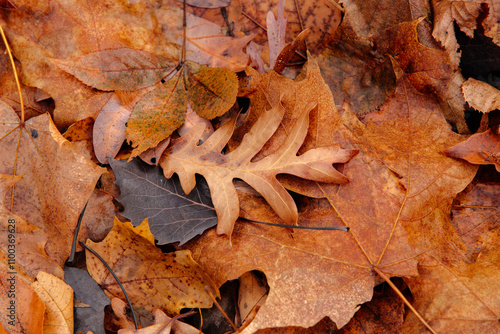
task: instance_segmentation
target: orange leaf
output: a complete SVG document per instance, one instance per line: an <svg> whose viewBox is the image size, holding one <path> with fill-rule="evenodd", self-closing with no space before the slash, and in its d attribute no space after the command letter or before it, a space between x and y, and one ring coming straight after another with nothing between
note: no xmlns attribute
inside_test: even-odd
<svg viewBox="0 0 500 334"><path fill-rule="evenodd" d="M173 142L171 147L166 151L160 163L167 178L171 177L173 173L177 173L184 191L187 195L196 185L195 174L204 176L210 188L212 200L218 216L218 233L230 235L234 224L239 215L239 204L237 194L232 181L236 178L242 179L262 194L284 222L294 224L297 219L297 209L291 196L275 178L278 173L290 174L321 182L347 182L346 178L332 167L332 163L348 161L356 152L333 148L321 148L310 150L299 156L295 155L303 143L309 124L309 113L315 105L309 105L304 110L279 150L259 161L251 161L277 129L285 112L284 108L279 102L259 118L248 133L244 137L238 148L227 154L220 154L231 136L236 118L222 126L202 144L198 146L199 136L205 128L192 129L188 134Z"/></svg>
<svg viewBox="0 0 500 334"><path fill-rule="evenodd" d="M449 156L466 160L473 164L478 164L482 165L493 164L499 173L500 171L500 137L489 129L482 133L472 135L465 141L448 148L445 153Z"/></svg>
<svg viewBox="0 0 500 334"><path fill-rule="evenodd" d="M148 240L138 234L135 229L122 223L115 218L113 229L102 242L98 243L87 241L88 245L100 255L110 266L120 280L134 306L148 309L159 308L163 309L170 313L178 313L182 308L211 307L212 301L204 289L206 285L218 292L209 278L192 258L190 251L180 251L168 254L164 254ZM87 251L87 267L91 275L105 290L108 295L114 296L124 299L123 294L115 279L102 263L91 253Z"/></svg>

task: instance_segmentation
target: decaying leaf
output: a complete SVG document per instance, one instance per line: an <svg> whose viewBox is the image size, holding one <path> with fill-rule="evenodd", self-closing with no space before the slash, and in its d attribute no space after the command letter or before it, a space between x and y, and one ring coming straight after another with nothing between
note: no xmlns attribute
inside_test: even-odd
<svg viewBox="0 0 500 334"><path fill-rule="evenodd" d="M105 91L125 90L132 91L155 85L168 75L174 68L178 64L173 57L157 55L145 51L123 48L92 52L73 60L51 59L55 64L65 71L73 75L87 85L100 90Z"/></svg>
<svg viewBox="0 0 500 334"><path fill-rule="evenodd" d="M218 291L210 279L192 258L190 251L180 251L168 254L164 254L149 241L136 233L133 229L115 219L113 229L102 242L96 243L87 240L87 244L105 260L120 280L134 306L146 308L150 311L154 308L160 308L171 314L177 314L182 308L211 307L212 301L204 288L207 286L218 295ZM104 265L91 253L87 249L87 267L90 274L95 279L108 295L124 299L122 291L114 278Z"/></svg>
<svg viewBox="0 0 500 334"><path fill-rule="evenodd" d="M109 160L117 179L116 183L120 187L121 194L117 199L124 205L125 210L122 214L131 220L136 226L148 217L150 227L159 244L178 242L184 243L209 228L217 225L217 217L211 202L209 190L205 182L199 177L195 191L186 196L177 178L165 179L160 168L149 166L135 159L130 162Z"/></svg>
<svg viewBox="0 0 500 334"><path fill-rule="evenodd" d="M43 333L52 334L73 334L73 289L62 280L46 272L40 271L37 275L37 281L31 284L33 289L44 303L46 307L45 313L45 317L43 325Z"/></svg>
<svg viewBox="0 0 500 334"><path fill-rule="evenodd" d="M7 272L16 272L17 280L22 280L29 284L33 281L39 271L43 271L48 272L62 278L64 274L61 267L52 259L48 256L45 250L45 246L48 240L47 236L43 230L38 227L28 223L22 218L10 212L6 209L4 205L0 205L0 267ZM22 178L20 176L0 175L0 198L5 198L6 193Z"/></svg>
<svg viewBox="0 0 500 334"><path fill-rule="evenodd" d="M125 140L126 128L125 124L130 116L131 110L121 104L120 100L116 94L113 94L108 102L103 107L100 111L94 123L93 132L93 145L95 154L100 163L104 164L108 164L108 158L115 158L115 157Z"/></svg>
<svg viewBox="0 0 500 334"><path fill-rule="evenodd" d="M222 126L202 144L198 146L198 139L204 128L194 129L178 140L174 141L160 162L166 177L170 178L174 172L178 174L184 192L189 194L196 184L195 174L203 175L209 186L213 203L218 217L217 233L230 235L234 224L239 215L239 204L237 194L232 182L236 177L243 180L262 194L284 222L295 224L297 219L297 209L292 197L276 179L278 173L290 174L321 182L347 182L346 178L332 167L333 163L348 161L356 152L337 148L321 148L310 150L299 156L295 155L306 137L309 121L309 113L315 104L307 106L278 151L258 161L251 161L277 129L285 112L285 108L279 103L263 114L244 137L238 148L226 154L220 154L232 134L236 118Z"/></svg>
<svg viewBox="0 0 500 334"><path fill-rule="evenodd" d="M4 198L4 205L30 223L42 229L48 237L46 249L49 256L61 266L69 255L74 232L80 213L91 194L99 177L104 170L81 155L71 142L67 141L59 132L52 121L49 114L44 114L30 119L23 124L19 118L11 108L0 102L0 117L3 121L0 125L0 145L2 145L2 159L0 163L0 173L14 175L25 175L16 184L11 193Z"/></svg>
<svg viewBox="0 0 500 334"><path fill-rule="evenodd" d="M470 78L462 84L462 90L465 99L468 104L472 107L481 112L486 113L492 110L500 109L500 91L494 87L484 82L477 80L473 78Z"/></svg>
<svg viewBox="0 0 500 334"><path fill-rule="evenodd" d="M44 303L38 296L31 286L17 275L12 273L12 270L0 268L0 298L4 304L0 309L0 325L7 329L4 333L15 334L34 333L38 333L42 332L44 320L45 307Z"/></svg>
<svg viewBox="0 0 500 334"><path fill-rule="evenodd" d="M245 272L257 269L263 271L270 287L269 296L252 322L242 332L251 333L261 328L291 326L311 327L325 316L330 317L339 328L347 323L362 303L371 299L377 270L388 276L413 276L418 274L415 256L430 249L440 252L444 240L451 242L453 238L445 211L450 208L453 198L472 180L476 169L442 154L446 147L461 140L461 136L452 132L434 101L416 91L404 80L397 89L396 95L383 106L380 112L371 116L365 125L346 107L337 127L333 128L333 136L345 147L357 148L361 152L344 165L343 173L349 178L350 183L322 188L327 196L327 200L318 200L309 213L303 207L299 215L299 226L317 225L322 220L326 226L345 225L350 227L349 233L302 230L295 230L292 237L287 230L240 221L236 223L232 236L232 247L218 240L211 230L186 247L193 251L193 256L219 285L229 279L237 278ZM318 218L311 221L310 216Z"/></svg>
<svg viewBox="0 0 500 334"><path fill-rule="evenodd" d="M470 136L466 141L459 143L447 149L445 153L449 156L457 158L464 159L473 164L493 164L500 173L500 137L489 129L487 131Z"/></svg>
<svg viewBox="0 0 500 334"><path fill-rule="evenodd" d="M284 16L285 2L284 0L279 0L278 5L278 14L276 19L272 11L268 12L266 20L268 32L269 53L270 61L270 68L274 67L278 56L283 49L285 45L285 37L287 20Z"/></svg>

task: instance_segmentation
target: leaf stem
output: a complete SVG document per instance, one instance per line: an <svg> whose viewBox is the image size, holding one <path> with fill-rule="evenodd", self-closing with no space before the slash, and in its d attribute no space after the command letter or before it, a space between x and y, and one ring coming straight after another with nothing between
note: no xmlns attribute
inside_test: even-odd
<svg viewBox="0 0 500 334"><path fill-rule="evenodd" d="M103 258L96 252L83 242L80 241L80 245L84 247L100 260L114 277L122 291L128 303L131 310L134 323L136 331L137 329L138 331L138 326L134 310L131 303L129 298L123 286L117 276Z"/></svg>
<svg viewBox="0 0 500 334"><path fill-rule="evenodd" d="M67 261L66 264L72 266L73 264L74 259L76 250L76 246L79 232L83 218L83 216L86 210L88 204L88 200L79 217L78 221L74 235L70 256Z"/></svg>
<svg viewBox="0 0 500 334"><path fill-rule="evenodd" d="M381 277L387 282L396 293L417 317L427 328L431 333L436 334L438 333L424 320L424 319L418 312L410 303L402 293L390 279L387 275L386 275L376 266L375 265L372 269Z"/></svg>
<svg viewBox="0 0 500 334"><path fill-rule="evenodd" d="M25 119L25 115L23 98L19 79L17 74L17 70L15 64L10 47L3 29L1 25L0 26L0 33L2 37L4 43L6 47L7 52L9 56L10 60L13 70L16 84L20 98L21 114L21 123L24 123Z"/></svg>
<svg viewBox="0 0 500 334"><path fill-rule="evenodd" d="M236 333L238 330L238 329L235 324L231 320L216 300L209 286L205 286L204 290L208 293L211 298L216 306L225 318L230 324L231 326L234 330Z"/></svg>

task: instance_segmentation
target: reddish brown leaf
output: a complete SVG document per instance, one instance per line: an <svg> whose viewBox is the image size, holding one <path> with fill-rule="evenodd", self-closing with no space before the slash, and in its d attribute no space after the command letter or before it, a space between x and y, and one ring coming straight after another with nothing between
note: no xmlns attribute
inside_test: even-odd
<svg viewBox="0 0 500 334"><path fill-rule="evenodd" d="M447 149L445 152L449 156L466 160L473 164L480 164L482 165L491 164L495 165L495 167L500 173L500 137L489 129L482 133L472 135L467 140Z"/></svg>

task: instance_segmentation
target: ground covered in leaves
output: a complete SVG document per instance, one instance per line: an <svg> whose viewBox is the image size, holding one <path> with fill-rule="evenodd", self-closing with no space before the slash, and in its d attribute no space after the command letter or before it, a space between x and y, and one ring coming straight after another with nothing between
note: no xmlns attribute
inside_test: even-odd
<svg viewBox="0 0 500 334"><path fill-rule="evenodd" d="M243 0L35 1L9 0L1 2L0 124L0 333L141 333L145 334L234 333L500 333L500 28L498 3L492 0L450 1L275 0L258 2Z"/></svg>

